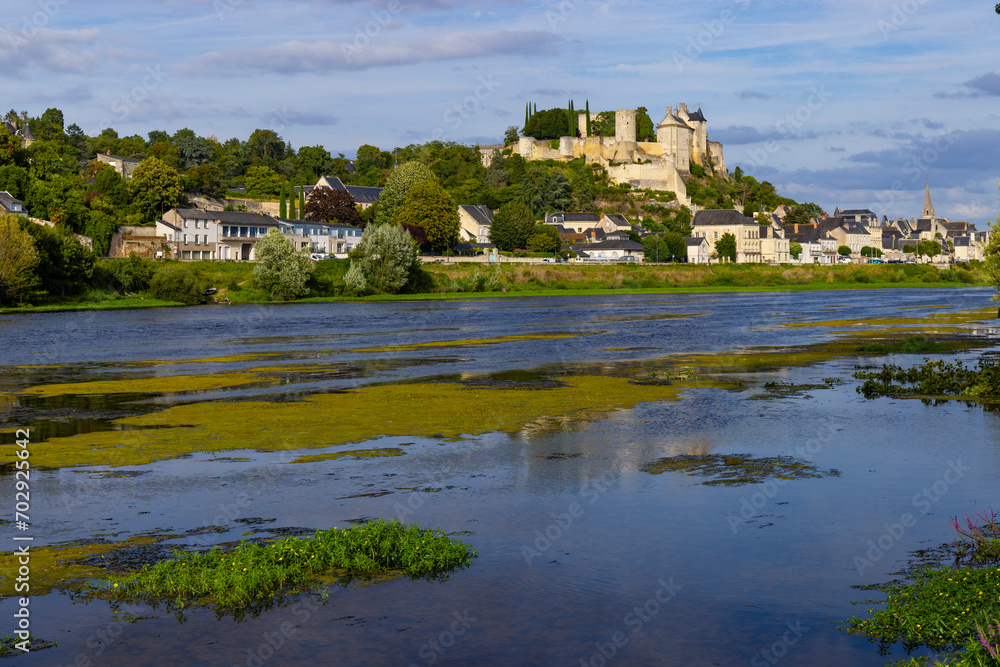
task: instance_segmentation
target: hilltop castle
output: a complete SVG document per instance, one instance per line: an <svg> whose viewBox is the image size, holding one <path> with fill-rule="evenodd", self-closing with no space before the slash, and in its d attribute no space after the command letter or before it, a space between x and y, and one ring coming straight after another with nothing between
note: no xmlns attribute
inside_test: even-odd
<svg viewBox="0 0 1000 667"><path fill-rule="evenodd" d="M691 163L706 166L710 164L718 171L726 173L722 143L708 141L706 120L701 110L691 113L683 102L675 111L670 107L666 107L666 115L656 127L656 142L636 142L636 110L619 110L615 112L615 137L588 136L586 113L581 113L578 119L579 137L561 136L558 148L552 148L547 141L525 136L519 139L517 152L526 160L570 160L583 157L589 163L601 164L616 183L630 183L633 187L675 191L681 203L691 205L681 175L689 172Z"/></svg>

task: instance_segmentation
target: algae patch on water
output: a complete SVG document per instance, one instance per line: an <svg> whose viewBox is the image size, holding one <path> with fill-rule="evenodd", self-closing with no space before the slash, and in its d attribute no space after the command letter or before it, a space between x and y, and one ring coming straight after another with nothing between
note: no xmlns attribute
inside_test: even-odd
<svg viewBox="0 0 1000 667"><path fill-rule="evenodd" d="M782 456L756 458L745 454L731 454L725 455L710 454L706 455L682 455L664 458L648 463L639 469L650 474L660 474L666 472L680 472L692 476L710 478L700 484L709 485L736 486L759 483L771 478L786 480L839 476L839 471L835 469L824 471L814 466L792 457Z"/></svg>
<svg viewBox="0 0 1000 667"><path fill-rule="evenodd" d="M343 451L324 454L310 455L300 456L289 463L308 463L329 460L334 460L347 457L358 459L401 456L405 454L403 450L392 448L377 448L375 449Z"/></svg>
<svg viewBox="0 0 1000 667"><path fill-rule="evenodd" d="M599 376L560 377L565 386L530 390L439 382L369 386L341 393L313 395L294 402L274 401L201 402L174 406L159 412L116 420L123 430L78 434L37 443L32 452L32 465L56 468L89 465L123 466L144 464L190 453L250 449L270 451L328 447L363 442L382 436L453 438L495 432L514 433L537 420L558 415L581 421L601 417L616 409L631 407L642 402L676 399L681 389L676 386L634 384L626 378ZM16 460L16 445L0 445L0 463Z"/></svg>
<svg viewBox="0 0 1000 667"><path fill-rule="evenodd" d="M41 385L25 389L21 393L41 397L69 395L84 395L131 394L144 393L151 394L205 391L215 389L229 388L272 381L255 373L225 373L164 376L148 376L139 378Z"/></svg>

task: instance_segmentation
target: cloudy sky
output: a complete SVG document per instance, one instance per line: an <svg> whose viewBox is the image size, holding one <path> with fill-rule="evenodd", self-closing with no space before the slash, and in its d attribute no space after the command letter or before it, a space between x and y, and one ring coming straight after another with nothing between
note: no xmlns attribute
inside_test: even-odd
<svg viewBox="0 0 1000 667"><path fill-rule="evenodd" d="M530 100L541 109L589 100L592 111L646 106L657 123L669 104L703 108L711 140L724 142L726 164L773 182L781 193L828 209L867 207L891 217L919 215L928 178L938 216L981 223L997 214L1000 170L1000 21L991 2L944 2L940 0L687 0L665 3L642 0L497 0L493 2L458 0L163 0L155 3L144 0L5 0L0 27L0 78L6 85L0 107L37 114L54 105L91 135L110 125L122 135L188 127L202 135L245 138L257 127L271 127L294 146L319 145L350 156L364 142L387 149L437 138L465 143L498 143L507 125L523 125L524 104Z"/></svg>

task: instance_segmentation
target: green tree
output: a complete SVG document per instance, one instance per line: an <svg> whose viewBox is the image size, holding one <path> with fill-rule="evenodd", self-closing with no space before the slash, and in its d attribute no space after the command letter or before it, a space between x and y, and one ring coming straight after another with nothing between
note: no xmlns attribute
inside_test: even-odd
<svg viewBox="0 0 1000 667"><path fill-rule="evenodd" d="M285 142L273 131L269 129L257 129L250 135L245 147L246 156L251 162L264 164L272 166L284 158L286 149Z"/></svg>
<svg viewBox="0 0 1000 667"><path fill-rule="evenodd" d="M93 240L93 251L96 256L101 257L106 257L110 249L110 241L118 226L114 218L105 212L96 210L89 211L88 219L85 225L84 234Z"/></svg>
<svg viewBox="0 0 1000 667"><path fill-rule="evenodd" d="M535 231L536 223L530 209L523 202L511 202L500 207L490 226L489 239L500 251L511 251L526 247L528 240Z"/></svg>
<svg viewBox="0 0 1000 667"><path fill-rule="evenodd" d="M127 183L123 177L111 167L105 166L96 172L94 186L104 200L110 204L116 209L124 211L129 202L128 187Z"/></svg>
<svg viewBox="0 0 1000 667"><path fill-rule="evenodd" d="M538 224L526 243L527 249L536 252L555 253L562 249L562 240L557 229L554 226L545 224Z"/></svg>
<svg viewBox="0 0 1000 667"><path fill-rule="evenodd" d="M656 141L656 129L652 120L648 114L648 110L644 106L640 106L636 111L636 141L645 142L651 142Z"/></svg>
<svg viewBox="0 0 1000 667"><path fill-rule="evenodd" d="M941 246L936 240L922 240L917 245L917 249L916 249L918 256L925 256L932 258L941 253Z"/></svg>
<svg viewBox="0 0 1000 667"><path fill-rule="evenodd" d="M214 150L207 140L196 135L192 130L185 128L176 132L172 138L173 144L179 149L182 159L182 168L187 169L194 168L214 160Z"/></svg>
<svg viewBox="0 0 1000 667"><path fill-rule="evenodd" d="M296 208L297 194L294 185L291 183L289 183L289 219L298 219Z"/></svg>
<svg viewBox="0 0 1000 667"><path fill-rule="evenodd" d="M147 151L148 156L159 160L171 169L178 170L182 167L183 158L179 148L169 141L160 141L151 145Z"/></svg>
<svg viewBox="0 0 1000 667"><path fill-rule="evenodd" d="M876 248L865 246L861 248L860 254L864 257L882 257L883 255L882 251Z"/></svg>
<svg viewBox="0 0 1000 667"><path fill-rule="evenodd" d="M306 206L305 199L305 189L304 184L299 190L299 213L300 217L305 217L305 210Z"/></svg>
<svg viewBox="0 0 1000 667"><path fill-rule="evenodd" d="M556 108L534 113L526 123L522 132L523 136L546 140L559 138L566 135L567 119L567 110Z"/></svg>
<svg viewBox="0 0 1000 667"><path fill-rule="evenodd" d="M421 181L428 180L437 182L437 178L430 168L419 162L414 161L404 163L390 175L380 196L378 209L374 223L379 225L391 223L398 208L404 204L407 194L412 187Z"/></svg>
<svg viewBox="0 0 1000 667"><path fill-rule="evenodd" d="M283 190L285 186L285 179L267 166L259 165L248 168L244 178L247 196L265 198L278 196Z"/></svg>
<svg viewBox="0 0 1000 667"><path fill-rule="evenodd" d="M431 247L437 250L442 250L453 247L459 239L460 222L457 206L453 198L435 181L425 180L417 183L409 190L404 205L398 209L392 221L399 225L421 228Z"/></svg>
<svg viewBox="0 0 1000 667"><path fill-rule="evenodd" d="M286 191L283 185L280 190L279 209L279 218L284 219L288 219L287 210Z"/></svg>
<svg viewBox="0 0 1000 667"><path fill-rule="evenodd" d="M842 256L849 256L852 252L849 246L845 245L840 245L837 250L838 254Z"/></svg>
<svg viewBox="0 0 1000 667"><path fill-rule="evenodd" d="M504 142L504 146L512 144L517 143L519 138L519 130L517 126L508 126L505 132L503 144Z"/></svg>
<svg viewBox="0 0 1000 667"><path fill-rule="evenodd" d="M802 246L799 242L792 241L789 245L789 251L792 258L798 260L803 250Z"/></svg>
<svg viewBox="0 0 1000 667"><path fill-rule="evenodd" d="M136 167L127 185L133 210L144 221L149 222L154 220L165 211L175 207L179 203L182 192L180 185L180 177L176 172L157 158L149 158Z"/></svg>
<svg viewBox="0 0 1000 667"><path fill-rule="evenodd" d="M30 181L29 172L23 167L14 164L0 165L0 189L8 192L14 196L23 200L27 193Z"/></svg>
<svg viewBox="0 0 1000 667"><path fill-rule="evenodd" d="M1000 215L997 219L988 221L989 233L987 242L983 249L984 260L982 270L987 283L993 286L995 291L991 297L992 301L1000 301ZM1000 309L998 309L998 317L1000 317Z"/></svg>
<svg viewBox="0 0 1000 667"><path fill-rule="evenodd" d="M397 293L406 286L413 273L420 270L420 261L418 251L409 232L401 227L387 223L386 225L369 225L365 230L361 242L352 254L363 274L367 288L384 293Z"/></svg>
<svg viewBox="0 0 1000 667"><path fill-rule="evenodd" d="M517 199L529 206L534 215L539 215L551 211L564 211L572 208L572 189L568 179L561 169L532 165L526 172L518 187Z"/></svg>
<svg viewBox="0 0 1000 667"><path fill-rule="evenodd" d="M21 220L21 228L33 237L39 260L36 272L41 293L56 297L67 297L79 295L88 285L93 275L95 261L94 254L80 243L73 232L65 226L48 227Z"/></svg>
<svg viewBox="0 0 1000 667"><path fill-rule="evenodd" d="M182 264L163 264L157 271L150 282L150 291L155 298L165 301L174 302L190 305L199 303L202 299L203 290L190 268Z"/></svg>
<svg viewBox="0 0 1000 667"><path fill-rule="evenodd" d="M7 305L20 303L30 298L38 282L34 272L40 261L32 236L21 228L18 215L1 215L0 220L0 303Z"/></svg>
<svg viewBox="0 0 1000 667"><path fill-rule="evenodd" d="M292 243L282 235L278 229L272 229L265 237L257 242L256 249L257 264L254 269L255 282L262 289L285 300L295 299L308 293L306 282L312 270L312 264L306 254L296 252Z"/></svg>
<svg viewBox="0 0 1000 667"><path fill-rule="evenodd" d="M298 160L301 167L309 172L316 179L332 171L333 169L333 161L329 152L321 146L316 146L312 147L301 147L298 152Z"/></svg>
<svg viewBox="0 0 1000 667"><path fill-rule="evenodd" d="M678 233L669 231L664 233L662 237L668 251L670 261L679 261L683 258L687 258L687 247L683 236Z"/></svg>
<svg viewBox="0 0 1000 667"><path fill-rule="evenodd" d="M347 190L340 190L325 188L314 188L310 194L304 210L304 218L311 221L324 222L336 221L343 224L361 227L363 223L353 198Z"/></svg>
<svg viewBox="0 0 1000 667"><path fill-rule="evenodd" d="M737 250L736 239L734 235L730 233L724 233L715 243L715 249L718 257L727 259L731 262L736 262L737 256Z"/></svg>

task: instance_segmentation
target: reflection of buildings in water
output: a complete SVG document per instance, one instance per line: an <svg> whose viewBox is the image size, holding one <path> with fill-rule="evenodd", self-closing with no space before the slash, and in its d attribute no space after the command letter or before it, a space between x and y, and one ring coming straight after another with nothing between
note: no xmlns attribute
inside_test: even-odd
<svg viewBox="0 0 1000 667"><path fill-rule="evenodd" d="M0 416L5 418L16 409L20 407L19 401L13 396L4 394L0 394Z"/></svg>

